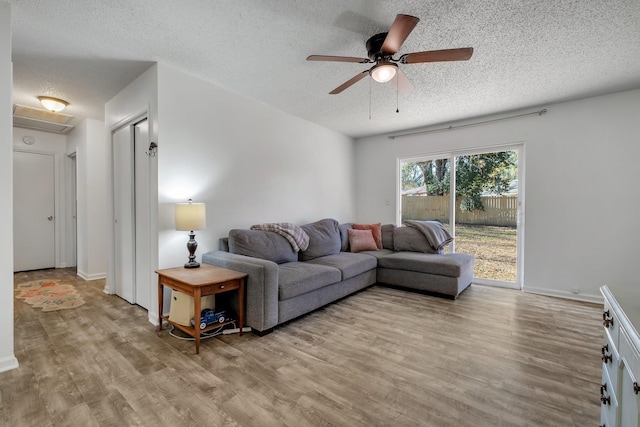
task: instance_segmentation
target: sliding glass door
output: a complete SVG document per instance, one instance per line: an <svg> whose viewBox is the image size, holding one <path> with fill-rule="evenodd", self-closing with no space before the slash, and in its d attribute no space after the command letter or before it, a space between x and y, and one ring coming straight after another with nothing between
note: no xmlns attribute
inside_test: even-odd
<svg viewBox="0 0 640 427"><path fill-rule="evenodd" d="M476 260L474 272L475 282L517 288L521 287L520 273L520 215L522 204L522 180L518 178L521 153L519 146L493 151L465 152L400 160L400 222L408 219L423 220L436 220L442 222L455 238L449 251L474 254Z"/></svg>

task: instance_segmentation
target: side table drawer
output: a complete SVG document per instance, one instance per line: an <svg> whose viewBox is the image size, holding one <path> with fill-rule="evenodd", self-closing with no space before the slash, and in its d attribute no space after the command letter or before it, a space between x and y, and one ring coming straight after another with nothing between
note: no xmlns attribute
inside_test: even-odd
<svg viewBox="0 0 640 427"><path fill-rule="evenodd" d="M205 286L201 287L201 291L202 295L208 295L231 290L239 289L240 285L240 280L234 280L228 282L212 285Z"/></svg>

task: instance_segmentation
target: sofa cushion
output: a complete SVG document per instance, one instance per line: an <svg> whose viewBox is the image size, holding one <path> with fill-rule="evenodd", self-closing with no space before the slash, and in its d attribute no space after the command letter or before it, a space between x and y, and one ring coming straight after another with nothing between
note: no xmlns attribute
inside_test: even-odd
<svg viewBox="0 0 640 427"><path fill-rule="evenodd" d="M342 272L334 267L306 262L290 262L278 265L278 290L279 300L285 300L341 281Z"/></svg>
<svg viewBox="0 0 640 427"><path fill-rule="evenodd" d="M309 245L307 249L299 252L299 259L302 261L307 261L322 256L330 255L340 252L341 246L341 239L337 221L333 219L325 219L309 224L302 225L301 228L306 232L309 237Z"/></svg>
<svg viewBox="0 0 640 427"><path fill-rule="evenodd" d="M372 251L366 251L360 252L360 254L369 255L375 257L376 259L395 253L393 250L383 248L383 249Z"/></svg>
<svg viewBox="0 0 640 427"><path fill-rule="evenodd" d="M282 236L274 232L254 230L238 229L232 229L229 233L228 242L229 252L233 253L272 261L279 264L298 260L298 254L293 249L290 243Z"/></svg>
<svg viewBox="0 0 640 427"><path fill-rule="evenodd" d="M394 245L393 236L394 230L397 226L394 224L385 224L381 226L382 242L382 247L385 249L394 250Z"/></svg>
<svg viewBox="0 0 640 427"><path fill-rule="evenodd" d="M416 228L403 226L401 227L396 227L393 231L393 242L395 251L404 251L428 253L434 254L438 253L429 243L424 234Z"/></svg>
<svg viewBox="0 0 640 427"><path fill-rule="evenodd" d="M383 268L420 272L451 277L459 277L464 273L473 268L474 262L474 258L472 255L460 253L446 254L428 254L413 252L397 252L378 259L378 267Z"/></svg>
<svg viewBox="0 0 640 427"><path fill-rule="evenodd" d="M316 258L306 263L329 266L336 268L342 272L342 280L345 280L370 270L375 269L377 265L377 261L375 257L370 255L365 255L361 253L341 252L342 253Z"/></svg>
<svg viewBox="0 0 640 427"><path fill-rule="evenodd" d="M371 230L367 230L349 229L348 231L349 243L350 251L355 253L360 252L366 250L376 250L378 249L377 245L375 241Z"/></svg>
<svg viewBox="0 0 640 427"><path fill-rule="evenodd" d="M373 237L378 249L383 249L382 242L381 223L377 223L375 224L353 224L353 229L360 230L371 230Z"/></svg>
<svg viewBox="0 0 640 427"><path fill-rule="evenodd" d="M344 252L348 252L349 250L348 230L353 228L352 227L352 223L346 223L342 224L339 224L339 228L341 240L341 251Z"/></svg>

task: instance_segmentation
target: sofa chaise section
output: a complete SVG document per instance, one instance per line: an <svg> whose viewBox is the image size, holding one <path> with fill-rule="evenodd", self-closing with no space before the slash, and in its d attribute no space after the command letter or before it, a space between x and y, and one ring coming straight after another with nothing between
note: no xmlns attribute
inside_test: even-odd
<svg viewBox="0 0 640 427"><path fill-rule="evenodd" d="M461 253L441 254L429 254L410 252L398 252L378 258L377 279L378 283L407 288L443 295L455 299L465 289L469 286L473 278L474 256Z"/></svg>

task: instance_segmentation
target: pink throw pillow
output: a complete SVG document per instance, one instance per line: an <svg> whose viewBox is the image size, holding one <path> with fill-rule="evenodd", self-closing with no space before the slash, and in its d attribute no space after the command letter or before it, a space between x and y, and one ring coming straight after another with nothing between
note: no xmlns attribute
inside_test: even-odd
<svg viewBox="0 0 640 427"><path fill-rule="evenodd" d="M375 241L371 230L366 230L348 229L348 236L350 247L351 252L358 252L372 250L379 250Z"/></svg>
<svg viewBox="0 0 640 427"><path fill-rule="evenodd" d="M371 230L373 237L378 249L383 249L382 241L381 222L376 224L352 224L353 229L360 230Z"/></svg>

